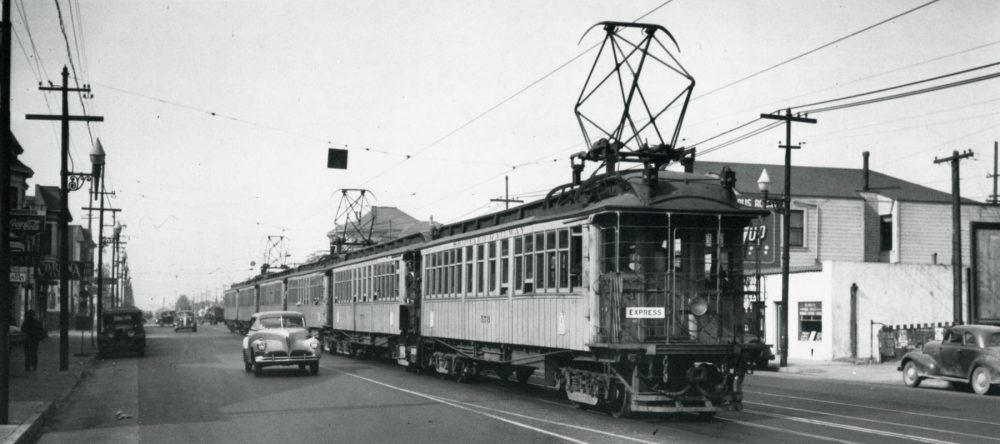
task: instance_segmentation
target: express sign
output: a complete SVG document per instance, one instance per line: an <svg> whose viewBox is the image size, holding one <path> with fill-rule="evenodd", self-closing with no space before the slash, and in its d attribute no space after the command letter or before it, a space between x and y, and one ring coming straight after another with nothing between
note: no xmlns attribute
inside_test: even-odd
<svg viewBox="0 0 1000 444"><path fill-rule="evenodd" d="M626 318L631 319L665 319L665 309L662 307L627 307L626 312Z"/></svg>

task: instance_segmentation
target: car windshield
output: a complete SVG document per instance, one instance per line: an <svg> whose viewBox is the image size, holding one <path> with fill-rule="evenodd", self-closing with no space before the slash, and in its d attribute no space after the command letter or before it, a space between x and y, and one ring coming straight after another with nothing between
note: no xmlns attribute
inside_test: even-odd
<svg viewBox="0 0 1000 444"><path fill-rule="evenodd" d="M260 324L264 329L283 328L300 328L304 327L304 320L299 316L277 316L273 317L260 318Z"/></svg>
<svg viewBox="0 0 1000 444"><path fill-rule="evenodd" d="M133 315L129 314L116 314L112 315L105 315L105 324L110 325L130 325L134 322Z"/></svg>

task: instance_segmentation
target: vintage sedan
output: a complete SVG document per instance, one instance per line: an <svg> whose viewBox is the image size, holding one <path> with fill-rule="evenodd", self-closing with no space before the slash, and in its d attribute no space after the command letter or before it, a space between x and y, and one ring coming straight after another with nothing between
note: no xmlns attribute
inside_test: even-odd
<svg viewBox="0 0 1000 444"><path fill-rule="evenodd" d="M904 355L898 368L902 372L903 382L908 386L917 387L923 379L930 378L950 381L963 387L968 383L976 394L986 395L993 387L1000 387L1000 326L978 325L958 325L947 329L941 342L930 342L924 345L922 350L915 350Z"/></svg>
<svg viewBox="0 0 1000 444"><path fill-rule="evenodd" d="M197 333L197 321L195 315L192 311L178 311L175 318L174 327L175 332L183 329L187 329Z"/></svg>
<svg viewBox="0 0 1000 444"><path fill-rule="evenodd" d="M118 307L103 310L101 329L98 340L98 357L105 357L113 354L126 353L135 353L141 357L145 354L146 337L145 333L143 312L139 309L134 307Z"/></svg>
<svg viewBox="0 0 1000 444"><path fill-rule="evenodd" d="M283 366L298 365L300 370L308 369L310 374L314 375L318 374L321 352L319 340L309 334L303 314L292 311L270 311L257 313L251 317L250 329L243 341L242 350L245 371L254 371L255 376L261 376L263 368L271 366Z"/></svg>

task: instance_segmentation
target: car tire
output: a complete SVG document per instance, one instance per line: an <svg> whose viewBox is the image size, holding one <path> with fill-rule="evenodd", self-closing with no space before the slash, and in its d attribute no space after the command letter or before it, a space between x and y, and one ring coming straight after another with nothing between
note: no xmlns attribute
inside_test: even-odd
<svg viewBox="0 0 1000 444"><path fill-rule="evenodd" d="M252 361L247 359L246 354L244 351L243 356L243 360L245 372L249 372L253 370L253 365Z"/></svg>
<svg viewBox="0 0 1000 444"><path fill-rule="evenodd" d="M310 363L309 366L309 371L310 375L314 376L318 375L319 366L318 362L314 362L316 363Z"/></svg>
<svg viewBox="0 0 1000 444"><path fill-rule="evenodd" d="M144 348L139 348L137 352L139 357L144 357L145 355L145 348L143 347Z"/></svg>
<svg viewBox="0 0 1000 444"><path fill-rule="evenodd" d="M902 376L904 384L909 387L918 387L923 379L919 374L919 370L915 362L909 360L904 366L902 372Z"/></svg>
<svg viewBox="0 0 1000 444"><path fill-rule="evenodd" d="M192 330L192 332L196 333L197 332L197 328L195 326Z"/></svg>
<svg viewBox="0 0 1000 444"><path fill-rule="evenodd" d="M991 375L988 368L980 366L974 369L970 378L970 384L972 389L976 394L985 395L989 393L991 389Z"/></svg>
<svg viewBox="0 0 1000 444"><path fill-rule="evenodd" d="M262 368L260 365L252 364L253 371L255 377L261 377L262 375Z"/></svg>

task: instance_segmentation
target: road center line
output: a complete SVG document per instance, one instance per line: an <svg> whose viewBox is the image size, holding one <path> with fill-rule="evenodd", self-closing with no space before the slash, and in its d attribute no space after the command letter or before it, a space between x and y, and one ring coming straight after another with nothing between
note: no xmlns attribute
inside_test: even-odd
<svg viewBox="0 0 1000 444"><path fill-rule="evenodd" d="M441 398L395 386L348 372L333 369L333 370L368 382L430 400L484 416L488 417L520 427L579 444L588 444L584 441L581 441L571 437L563 435L550 431L481 411L452 402Z"/></svg>
<svg viewBox="0 0 1000 444"><path fill-rule="evenodd" d="M831 422L792 416L771 413L759 411L745 410L746 412L759 415L783 419L828 427L854 431L883 436L905 439L933 444L953 444L953 442L940 440L913 435L880 430Z"/></svg>
<svg viewBox="0 0 1000 444"><path fill-rule="evenodd" d="M877 420L866 418L812 410L802 409L758 402L745 402L745 404L749 404L782 409L814 414L818 414L835 417L854 420L871 422L888 425L925 430L945 434L950 434L980 439L995 441L1000 441L999 437L972 434L955 431L945 430L929 427Z"/></svg>
<svg viewBox="0 0 1000 444"><path fill-rule="evenodd" d="M996 426L1000 426L1000 423L968 419L957 417L946 416L892 409L870 406L847 403L815 399L788 395L783 395L763 392L749 391L744 390L744 393L754 394L815 402L822 403L860 408L897 413L928 417L939 419L943 419L951 421L959 421Z"/></svg>
<svg viewBox="0 0 1000 444"><path fill-rule="evenodd" d="M745 426L759 428L777 432L791 434L817 440L829 441L847 444L858 444L854 441L848 441L835 438L818 435L786 429L779 427L732 419L727 418L717 417L718 420L739 424Z"/></svg>

